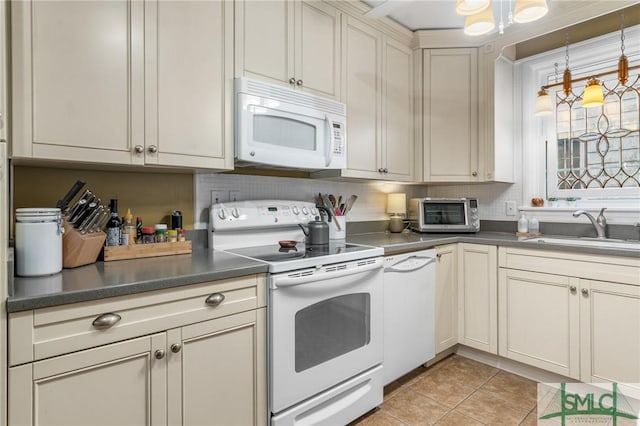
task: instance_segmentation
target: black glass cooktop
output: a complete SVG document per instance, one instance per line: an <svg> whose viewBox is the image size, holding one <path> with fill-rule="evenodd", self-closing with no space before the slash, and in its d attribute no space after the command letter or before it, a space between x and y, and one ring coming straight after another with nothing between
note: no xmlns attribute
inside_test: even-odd
<svg viewBox="0 0 640 426"><path fill-rule="evenodd" d="M352 253L371 249L371 247L344 243L345 242L337 242L326 245L312 246L307 246L303 243L298 243L295 248L281 248L279 244L242 248L227 250L228 252L268 262L279 262L313 258L324 256Z"/></svg>

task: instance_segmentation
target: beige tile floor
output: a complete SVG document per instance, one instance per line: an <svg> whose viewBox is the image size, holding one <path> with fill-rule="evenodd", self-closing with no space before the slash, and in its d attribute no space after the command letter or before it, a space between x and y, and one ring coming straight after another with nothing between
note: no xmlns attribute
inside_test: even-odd
<svg viewBox="0 0 640 426"><path fill-rule="evenodd" d="M536 425L536 408L537 386L536 382L457 355L453 355L428 368L421 367L385 387L384 401L380 408L353 422L351 426L395 426L418 425L466 426L497 425Z"/></svg>

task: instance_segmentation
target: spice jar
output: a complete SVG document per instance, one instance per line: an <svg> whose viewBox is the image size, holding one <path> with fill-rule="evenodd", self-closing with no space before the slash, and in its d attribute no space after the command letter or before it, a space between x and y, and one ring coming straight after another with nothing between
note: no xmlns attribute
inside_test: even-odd
<svg viewBox="0 0 640 426"><path fill-rule="evenodd" d="M178 234L177 230L173 229L174 230L168 230L167 233L167 241L171 243L176 242L177 242Z"/></svg>
<svg viewBox="0 0 640 426"><path fill-rule="evenodd" d="M163 243L167 242L167 234L166 236L167 229L167 225L165 224L156 224L155 227L155 242L158 243Z"/></svg>
<svg viewBox="0 0 640 426"><path fill-rule="evenodd" d="M186 231L183 229L179 229L177 230L178 232L177 239L179 242L183 242L186 241Z"/></svg>
<svg viewBox="0 0 640 426"><path fill-rule="evenodd" d="M142 243L145 244L155 243L155 228L153 227L142 227Z"/></svg>

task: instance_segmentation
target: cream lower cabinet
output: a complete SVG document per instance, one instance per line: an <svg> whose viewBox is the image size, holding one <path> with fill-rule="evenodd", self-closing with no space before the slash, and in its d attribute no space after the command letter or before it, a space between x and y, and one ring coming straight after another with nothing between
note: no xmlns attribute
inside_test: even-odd
<svg viewBox="0 0 640 426"><path fill-rule="evenodd" d="M266 318L264 276L250 276L186 287L115 298L10 314L9 320L10 340L19 347L10 355L9 382L9 425L195 425L266 425L268 419L266 401ZM98 328L91 323L106 312L113 322L114 314L121 318L110 327ZM36 358L31 362L20 363L25 357ZM129 335L151 333L122 340ZM207 302L213 294L217 296L215 302Z"/></svg>
<svg viewBox="0 0 640 426"><path fill-rule="evenodd" d="M458 302L457 259L458 245L456 244L442 246L436 247L436 307L435 324L436 328L435 333L435 352L439 353L457 344L458 342Z"/></svg>
<svg viewBox="0 0 640 426"><path fill-rule="evenodd" d="M505 247L500 249L499 296L499 355L585 382L613 381L640 384L640 259L632 258L572 254L537 250L526 250Z"/></svg>
<svg viewBox="0 0 640 426"><path fill-rule="evenodd" d="M461 243L458 246L458 313L458 343L493 354L498 354L497 287L497 246Z"/></svg>
<svg viewBox="0 0 640 426"><path fill-rule="evenodd" d="M31 1L16 2L11 7L13 119L12 154L14 158L24 158L132 165L176 166L221 169L233 169L233 118L232 114L233 56L233 5L229 2L179 2L115 0L106 2L53 2Z"/></svg>

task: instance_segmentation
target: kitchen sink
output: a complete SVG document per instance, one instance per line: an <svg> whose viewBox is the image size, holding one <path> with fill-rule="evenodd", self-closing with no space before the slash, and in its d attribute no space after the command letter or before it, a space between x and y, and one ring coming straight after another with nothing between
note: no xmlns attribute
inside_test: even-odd
<svg viewBox="0 0 640 426"><path fill-rule="evenodd" d="M631 241L611 239L574 238L539 237L541 238L534 238L523 240L525 242L531 243L546 244L569 245L575 246L619 249L636 250L640 250L640 241Z"/></svg>

